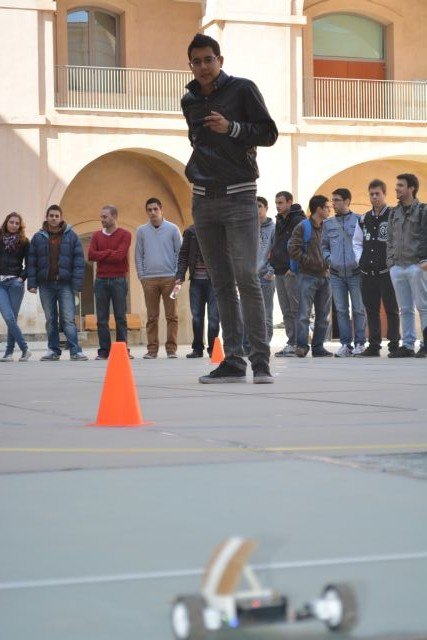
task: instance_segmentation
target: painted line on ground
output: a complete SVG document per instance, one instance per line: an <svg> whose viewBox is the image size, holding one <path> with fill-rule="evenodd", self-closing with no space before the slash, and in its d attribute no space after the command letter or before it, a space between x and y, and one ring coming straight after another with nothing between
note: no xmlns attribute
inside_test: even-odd
<svg viewBox="0 0 427 640"><path fill-rule="evenodd" d="M260 447L242 444L241 446L219 447L196 447L192 448L148 447L122 448L86 447L0 447L0 454L5 453L56 453L85 454L122 454L181 453L185 454L192 453L227 453L244 452L267 453L285 453L319 451L352 451L408 449L427 449L427 443L370 444L362 445L331 445Z"/></svg>
<svg viewBox="0 0 427 640"><path fill-rule="evenodd" d="M205 568L189 569L163 571L154 571L86 576L78 576L33 580L24 580L0 582L0 591L83 585L135 581L145 581L159 579L167 579L199 576L204 574ZM293 561L250 565L254 570L263 571L312 568L326 566L350 565L423 560L427 559L427 550L418 552L382 555L334 558L329 558L307 561Z"/></svg>

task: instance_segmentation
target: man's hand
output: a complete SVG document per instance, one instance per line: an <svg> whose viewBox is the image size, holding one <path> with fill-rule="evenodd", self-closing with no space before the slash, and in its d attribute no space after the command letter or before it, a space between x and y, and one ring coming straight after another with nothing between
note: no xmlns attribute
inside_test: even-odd
<svg viewBox="0 0 427 640"><path fill-rule="evenodd" d="M423 261L425 262L419 263L420 268L425 271L427 271L427 261Z"/></svg>
<svg viewBox="0 0 427 640"><path fill-rule="evenodd" d="M32 288L28 289L29 292L35 294L37 293L37 288Z"/></svg>
<svg viewBox="0 0 427 640"><path fill-rule="evenodd" d="M211 110L211 115L205 117L203 126L208 128L212 131L222 134L227 134L230 123L226 118L219 113Z"/></svg>
<svg viewBox="0 0 427 640"><path fill-rule="evenodd" d="M263 276L264 278L264 280L271 281L274 279L274 274L271 274L267 273Z"/></svg>

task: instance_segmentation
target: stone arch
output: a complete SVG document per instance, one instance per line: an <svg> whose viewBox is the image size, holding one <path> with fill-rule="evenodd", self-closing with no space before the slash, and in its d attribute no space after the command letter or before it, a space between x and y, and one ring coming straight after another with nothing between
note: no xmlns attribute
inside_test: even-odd
<svg viewBox="0 0 427 640"><path fill-rule="evenodd" d="M390 205L394 205L396 200L394 191L395 179L399 173L413 173L419 177L420 185L419 200L427 201L427 156L391 156L374 159L351 166L339 171L324 181L316 188L316 193L321 193L329 197L333 190L340 187L348 187L352 193L352 210L360 214L370 209L370 205L367 191L369 182L373 179L378 178L384 181L387 185L387 198Z"/></svg>
<svg viewBox="0 0 427 640"><path fill-rule="evenodd" d="M132 233L132 243L129 256L130 273L129 278L129 312L140 313L144 321L145 307L141 287L136 274L134 262L134 250L135 236L138 226L147 222L145 210L145 201L152 196L158 197L162 202L165 216L168 220L178 225L181 230L191 222L190 188L182 175L183 169L179 162L169 159L166 163L164 153L135 148L128 148L113 151L97 157L79 170L58 199L64 212L64 217L82 239L86 258L91 234L100 227L99 214L103 205L110 204L117 206L119 225ZM181 323L179 340L188 342L190 329L187 296L182 295L183 300L179 312ZM87 262L87 267L94 276L93 264ZM161 320L161 333L164 333L164 322ZM91 284L89 276L86 284L89 289ZM91 312L83 310L83 315Z"/></svg>

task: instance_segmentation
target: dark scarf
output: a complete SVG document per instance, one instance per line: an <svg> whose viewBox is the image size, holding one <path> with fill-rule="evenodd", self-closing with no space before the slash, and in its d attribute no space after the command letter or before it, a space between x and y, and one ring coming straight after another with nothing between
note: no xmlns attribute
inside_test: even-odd
<svg viewBox="0 0 427 640"><path fill-rule="evenodd" d="M3 234L3 241L4 247L6 252L11 254L15 252L16 252L17 249L20 241L20 237L18 233L14 234Z"/></svg>

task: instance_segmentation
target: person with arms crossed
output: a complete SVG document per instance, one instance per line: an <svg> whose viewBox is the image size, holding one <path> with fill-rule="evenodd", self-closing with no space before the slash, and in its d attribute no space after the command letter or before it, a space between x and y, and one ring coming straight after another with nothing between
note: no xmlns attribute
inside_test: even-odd
<svg viewBox="0 0 427 640"><path fill-rule="evenodd" d="M89 260L97 263L94 292L95 296L99 346L97 360L104 360L108 359L111 347L111 336L109 327L110 305L112 304L116 327L116 342L127 342L127 332L126 301L128 289L127 276L129 270L128 255L131 239L130 232L119 227L117 223L118 215L117 207L110 204L103 207L100 213L102 229L94 233L91 239L88 255Z"/></svg>

